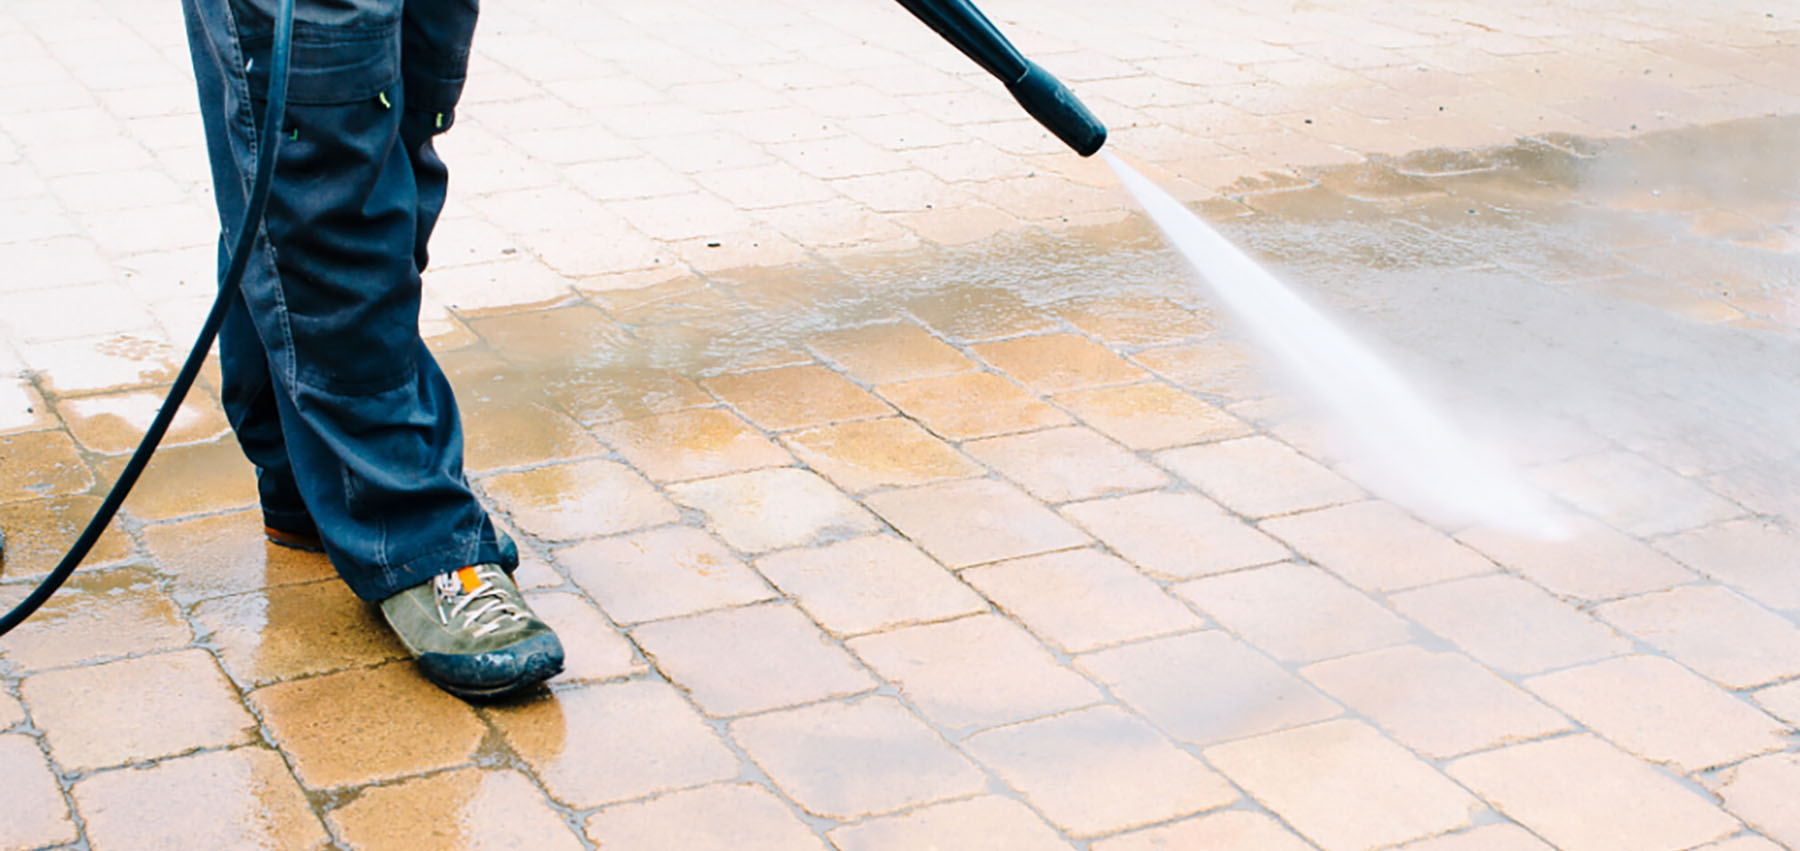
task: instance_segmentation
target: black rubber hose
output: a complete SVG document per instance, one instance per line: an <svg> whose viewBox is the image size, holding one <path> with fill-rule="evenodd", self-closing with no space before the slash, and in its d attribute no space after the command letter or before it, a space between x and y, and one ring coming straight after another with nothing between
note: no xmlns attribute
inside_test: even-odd
<svg viewBox="0 0 1800 851"><path fill-rule="evenodd" d="M6 634L29 617L53 595L81 563L109 525L156 450L201 369L226 314L232 292L239 287L261 227L273 178L285 110L294 5L294 0L281 0L276 13L267 108L258 147L256 171L244 218L210 312L169 393L142 440L89 523L58 564L21 603L0 617L0 637Z"/></svg>

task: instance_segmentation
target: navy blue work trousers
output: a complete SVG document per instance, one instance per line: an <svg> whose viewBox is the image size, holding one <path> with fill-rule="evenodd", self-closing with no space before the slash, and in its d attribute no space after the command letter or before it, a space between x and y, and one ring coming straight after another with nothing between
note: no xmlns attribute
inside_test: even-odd
<svg viewBox="0 0 1800 851"><path fill-rule="evenodd" d="M275 0L182 0L222 229L221 259L236 238L254 173L258 133L283 133L270 201L250 264L219 337L223 405L244 452L256 468L265 523L279 530L318 532L337 571L359 597L374 601L458 567L482 562L516 566L516 550L499 535L463 474L461 425L450 385L418 334L418 313L427 242L446 197L447 172L431 141L453 123L476 19L476 0L297 0L286 115L280 128L263 127Z"/></svg>

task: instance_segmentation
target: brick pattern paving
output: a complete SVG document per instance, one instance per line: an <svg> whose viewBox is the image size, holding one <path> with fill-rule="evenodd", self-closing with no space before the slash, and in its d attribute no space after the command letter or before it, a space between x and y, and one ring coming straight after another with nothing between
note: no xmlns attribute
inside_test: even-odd
<svg viewBox="0 0 1800 851"><path fill-rule="evenodd" d="M1022 304L1003 289L942 291L856 314L864 281L920 272L966 244L980 265L1006 264L1009 239L1119 227L1130 212L1100 165L1064 154L982 76L890 5L535 2L487 10L465 110L444 147L457 166L457 198L437 240L426 325L465 406L471 476L527 551L518 579L572 647L571 665L547 693L514 705L472 707L432 689L320 558L264 545L257 531L252 481L208 392L191 402L116 531L43 615L0 642L0 848L431 847L838 849L1735 848L1800 847L1792 790L1800 783L1800 592L1792 567L1798 511L1707 465L1574 435L1533 469L1578 511L1575 540L1551 547L1478 529L1451 535L1380 500L1289 418L1203 307L1134 293ZM1393 215L1447 234L1437 202L1525 198L1535 188L1444 165L1407 178L1363 158L1539 137L1561 145L1800 109L1800 23L1768 3L1578 9L1551 3L1315 4L1290 12L1137 0L1113 5L985 3L1028 53L1073 83L1153 177L1220 218ZM150 415L210 286L212 222L178 19L164 4L11 0L0 15L0 528L8 533L0 606L50 566ZM1621 231L1601 251L1471 247L1547 282L1571 281L1702 320L1781 329L1800 319L1756 286L1703 294L1666 285L1685 258ZM1778 252L1795 246L1791 196L1771 210L1681 207L1697 233ZM759 320L835 297L852 321L754 340ZM1647 485L1682 498L1645 506Z"/></svg>

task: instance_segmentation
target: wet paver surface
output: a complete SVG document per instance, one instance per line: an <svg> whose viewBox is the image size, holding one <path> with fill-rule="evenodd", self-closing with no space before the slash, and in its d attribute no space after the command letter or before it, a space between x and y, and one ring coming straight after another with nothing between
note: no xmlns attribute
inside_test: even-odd
<svg viewBox="0 0 1800 851"><path fill-rule="evenodd" d="M520 583L570 647L570 667L541 694L473 707L433 689L322 559L262 542L251 473L229 436L210 376L88 567L36 619L0 641L0 848L1212 849L1800 848L1800 295L1800 29L1779 10L1437 6L1406 12L1335 2L1280 14L1127 2L1110 21L1062 3L988 9L1117 125L1114 146L1391 360L1456 421L1509 456L1551 497L1572 535L1549 543L1435 517L1429 506L1383 499L1380 479L1261 355L1095 164L1059 152L927 33L894 12L692 3L592 9L545 1L488 12L463 121L445 140L461 183L435 250L425 330L459 393L471 479L525 551ZM73 538L156 406L211 275L203 159L171 10L144 3L15 3L0 12L0 377L0 606L16 601Z"/></svg>

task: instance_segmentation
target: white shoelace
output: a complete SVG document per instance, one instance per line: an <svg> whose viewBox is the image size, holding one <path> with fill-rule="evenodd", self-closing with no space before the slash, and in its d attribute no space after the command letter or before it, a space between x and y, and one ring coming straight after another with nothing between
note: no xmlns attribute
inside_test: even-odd
<svg viewBox="0 0 1800 851"><path fill-rule="evenodd" d="M500 628L510 621L523 621L527 616L508 599L506 594L478 569L476 575L482 580L476 587L465 592L458 572L440 574L433 582L438 595L438 608L441 621L447 625L460 617L463 629L474 625L473 637L482 637Z"/></svg>

